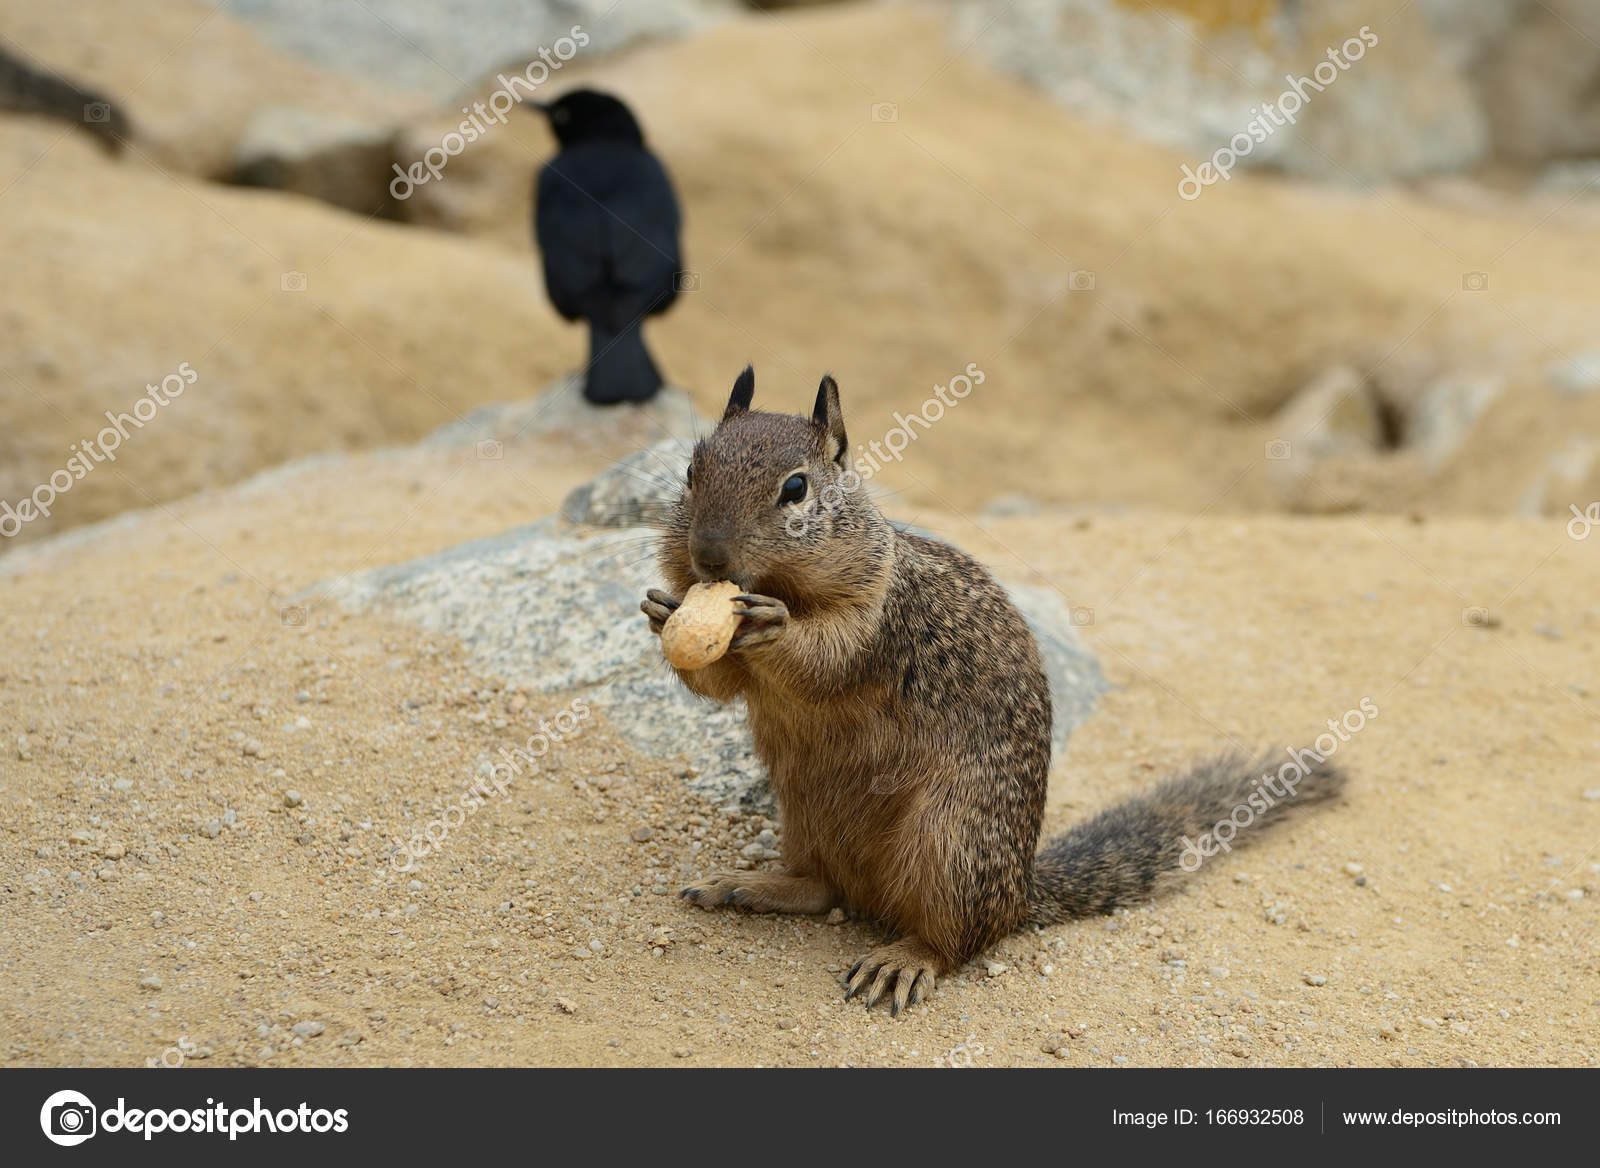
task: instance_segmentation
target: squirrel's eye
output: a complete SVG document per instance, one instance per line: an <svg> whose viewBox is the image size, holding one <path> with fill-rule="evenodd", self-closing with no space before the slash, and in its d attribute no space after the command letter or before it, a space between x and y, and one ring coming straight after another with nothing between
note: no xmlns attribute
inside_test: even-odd
<svg viewBox="0 0 1600 1168"><path fill-rule="evenodd" d="M805 498L807 487L807 478L802 474L793 474L785 481L780 492L778 503L781 505L800 502Z"/></svg>
<svg viewBox="0 0 1600 1168"><path fill-rule="evenodd" d="M686 467L685 476L686 486L691 489L693 485L693 468L692 463Z"/></svg>

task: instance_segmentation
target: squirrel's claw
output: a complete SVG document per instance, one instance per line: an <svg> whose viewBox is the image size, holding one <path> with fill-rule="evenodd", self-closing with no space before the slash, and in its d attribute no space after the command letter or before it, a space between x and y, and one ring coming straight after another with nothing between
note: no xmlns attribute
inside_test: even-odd
<svg viewBox="0 0 1600 1168"><path fill-rule="evenodd" d="M732 598L735 613L742 618L740 629L730 643L730 650L748 649L773 641L783 634L789 619L788 607L780 599L756 594L739 594Z"/></svg>
<svg viewBox="0 0 1600 1168"><path fill-rule="evenodd" d="M680 601L658 589L649 589L646 600L641 602L640 609L648 618L652 632L659 635L665 622L680 605Z"/></svg>
<svg viewBox="0 0 1600 1168"><path fill-rule="evenodd" d="M846 1001L866 990L865 1004L869 1009L889 993L891 1016L896 1017L907 1007L918 1003L936 982L938 959L919 939L910 937L876 950L859 960L847 974Z"/></svg>

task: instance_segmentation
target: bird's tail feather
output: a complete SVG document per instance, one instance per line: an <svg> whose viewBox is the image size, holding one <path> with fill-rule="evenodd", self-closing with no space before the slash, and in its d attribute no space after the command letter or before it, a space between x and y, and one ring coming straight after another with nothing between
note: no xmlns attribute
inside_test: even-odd
<svg viewBox="0 0 1600 1168"><path fill-rule="evenodd" d="M584 394L586 399L595 404L611 404L627 401L644 401L652 397L664 382L645 345L639 323L634 322L614 332L597 323L591 323L589 364L586 370Z"/></svg>
<svg viewBox="0 0 1600 1168"><path fill-rule="evenodd" d="M1029 923L1040 925L1104 913L1142 900L1169 875L1196 871L1208 856L1237 847L1299 807L1337 797L1344 785L1344 774L1314 752L1291 753L1292 764L1270 767L1266 758L1253 763L1242 754L1223 755L1200 764L1046 842L1036 857Z"/></svg>

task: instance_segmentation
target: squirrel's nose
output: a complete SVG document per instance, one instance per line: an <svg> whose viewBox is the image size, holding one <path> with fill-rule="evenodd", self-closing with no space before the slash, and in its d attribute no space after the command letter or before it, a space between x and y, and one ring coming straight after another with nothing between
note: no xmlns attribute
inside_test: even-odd
<svg viewBox="0 0 1600 1168"><path fill-rule="evenodd" d="M703 533L696 533L691 540L690 549L693 566L697 573L708 578L717 579L725 578L730 565L730 552L728 543L721 538Z"/></svg>

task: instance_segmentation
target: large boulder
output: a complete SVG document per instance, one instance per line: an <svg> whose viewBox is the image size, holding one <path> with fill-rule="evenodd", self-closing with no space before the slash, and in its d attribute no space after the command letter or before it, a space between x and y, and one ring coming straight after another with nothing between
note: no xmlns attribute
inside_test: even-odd
<svg viewBox="0 0 1600 1168"><path fill-rule="evenodd" d="M1271 128L1236 164L1242 169L1267 166L1310 177L1361 182L1464 169L1489 156L1521 164L1600 154L1600 11L1591 0L1432 0L1375 11L1358 0L1270 0L1224 5L1211 0L963 0L953 35L995 66L1030 81L1069 108L1125 124L1143 136L1173 146L1202 161L1251 124L1257 109L1283 91L1288 76L1308 78L1328 54L1368 28L1377 43L1337 76L1351 77L1314 88L1292 125Z"/></svg>
<svg viewBox="0 0 1600 1168"><path fill-rule="evenodd" d="M314 588L309 597L355 610L375 610L461 640L477 669L538 692L579 695L605 714L628 744L655 758L683 758L689 765L690 785L715 803L767 806L771 798L739 705L721 706L693 697L668 668L637 607L647 588L660 584L653 557L656 534L650 527L577 524L553 518L413 561L337 579ZM1078 638L1075 627L1093 619L1048 588L1015 585L1011 590L1040 643L1053 694L1055 751L1059 754L1072 730L1088 717L1107 684L1097 661ZM597 498L630 499L641 519L654 514L677 486L662 477L654 495L640 489L639 467L682 450L666 443L634 463L615 466L581 492L586 507ZM620 508L602 512L608 522L619 518ZM568 512L584 514L583 507L569 500Z"/></svg>
<svg viewBox="0 0 1600 1168"><path fill-rule="evenodd" d="M222 0L221 6L254 26L263 39L324 69L368 83L427 95L436 101L450 100L473 80L496 69L533 60L542 46L553 53L555 41L580 25L588 38L578 46L585 55L611 52L642 40L684 35L736 12L733 0L654 0L650 3L619 4L612 0L365 0L361 3L330 4L323 0Z"/></svg>
<svg viewBox="0 0 1600 1168"><path fill-rule="evenodd" d="M1030 81L1072 110L1131 127L1137 134L1182 150L1196 168L1242 133L1239 168L1266 166L1316 178L1359 182L1465 168L1481 158L1489 141L1485 117L1458 60L1467 50L1440 37L1426 12L1401 6L1378 21L1354 0L1268 0L1248 5L1224 6L1202 0L1174 0L1158 4L1108 0L970 0L959 5L953 36L996 67ZM1302 77L1303 109L1281 103L1292 123L1273 117L1252 135L1258 111ZM1327 52L1353 43L1347 67L1328 61ZM1368 47L1359 36L1365 25L1378 42ZM1321 65L1325 84L1313 72Z"/></svg>
<svg viewBox="0 0 1600 1168"><path fill-rule="evenodd" d="M1542 0L1524 5L1519 18L1477 63L1477 78L1496 153L1512 161L1525 163L1600 154L1600 8L1591 0Z"/></svg>
<svg viewBox="0 0 1600 1168"><path fill-rule="evenodd" d="M292 107L272 107L256 112L236 147L232 180L240 184L292 192L364 215L396 216L388 189L392 172L394 130L384 125Z"/></svg>
<svg viewBox="0 0 1600 1168"><path fill-rule="evenodd" d="M581 444L604 443L608 449L642 447L665 440L690 441L711 428L711 423L699 413L685 390L667 385L647 402L596 406L583 398L581 374L571 373L559 379L531 398L483 405L430 433L424 440L426 445L449 446L483 443L505 443L560 436L561 440Z"/></svg>
<svg viewBox="0 0 1600 1168"><path fill-rule="evenodd" d="M313 112L333 111L352 122L397 125L425 115L432 106L427 96L400 90L390 79L379 77L370 85L336 69L323 69L267 43L250 21L236 19L210 0L160 0L132 5L124 0L74 0L69 4L0 3L0 40L16 47L38 66L114 98L116 114L130 120L134 149L123 156L129 162L153 160L166 170L224 180L232 173L239 139L258 110L290 106ZM306 4L302 17L314 25L343 10L362 15L362 5ZM369 25L364 40L392 40L372 16L363 15Z"/></svg>

